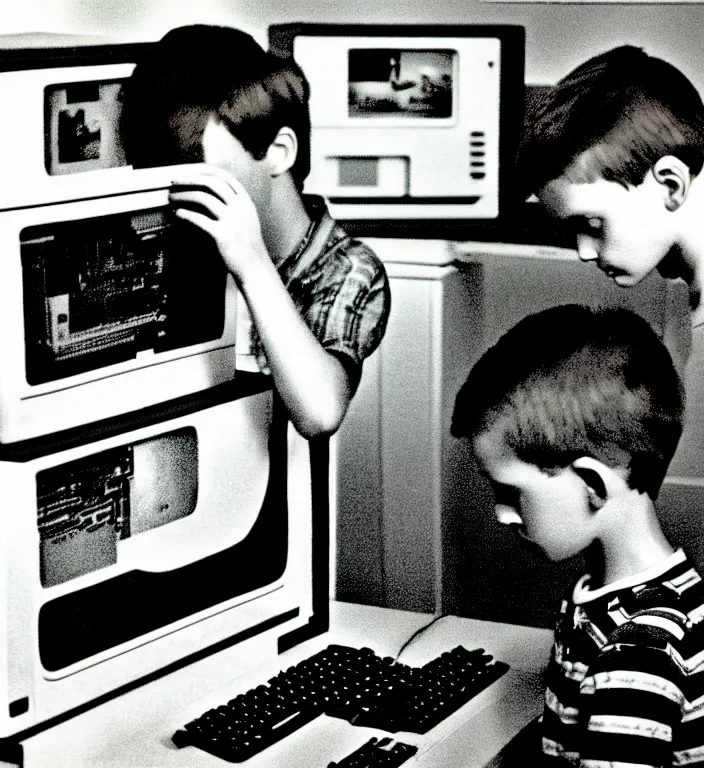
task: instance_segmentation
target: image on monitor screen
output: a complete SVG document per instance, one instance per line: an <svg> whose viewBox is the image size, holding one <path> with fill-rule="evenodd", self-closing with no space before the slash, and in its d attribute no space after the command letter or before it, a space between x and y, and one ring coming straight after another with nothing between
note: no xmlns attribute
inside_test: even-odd
<svg viewBox="0 0 704 768"><path fill-rule="evenodd" d="M39 472L37 478L38 529L40 536L40 580L44 589L118 563L118 542L148 530L179 520L194 512L198 494L198 463L197 436L193 427L181 430L100 453Z"/></svg>
<svg viewBox="0 0 704 768"><path fill-rule="evenodd" d="M454 64L457 53L451 50L410 50L366 48L362 49L350 49L348 57L349 113L350 118L388 116L418 118L448 118L452 116L454 84L453 80Z"/></svg>
<svg viewBox="0 0 704 768"><path fill-rule="evenodd" d="M121 107L121 82L81 82L48 87L45 92L45 152L47 170L50 176L123 166L127 163L119 135L119 123Z"/></svg>

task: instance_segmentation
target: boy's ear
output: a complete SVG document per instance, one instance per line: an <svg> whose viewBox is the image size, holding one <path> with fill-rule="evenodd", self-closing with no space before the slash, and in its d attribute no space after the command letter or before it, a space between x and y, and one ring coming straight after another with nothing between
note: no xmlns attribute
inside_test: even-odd
<svg viewBox="0 0 704 768"><path fill-rule="evenodd" d="M580 477L584 484L590 508L594 511L601 509L609 498L611 479L610 474L613 470L600 461L588 456L584 456L574 460L571 464L572 470Z"/></svg>
<svg viewBox="0 0 704 768"><path fill-rule="evenodd" d="M278 176L290 170L295 162L298 150L298 142L296 134L290 127L283 126L279 131L267 149L266 158L272 176Z"/></svg>
<svg viewBox="0 0 704 768"><path fill-rule="evenodd" d="M664 188L666 192L665 204L668 210L673 211L678 209L686 199L691 183L691 175L689 167L679 159L672 155L667 155L660 158L654 165L651 170L654 177Z"/></svg>

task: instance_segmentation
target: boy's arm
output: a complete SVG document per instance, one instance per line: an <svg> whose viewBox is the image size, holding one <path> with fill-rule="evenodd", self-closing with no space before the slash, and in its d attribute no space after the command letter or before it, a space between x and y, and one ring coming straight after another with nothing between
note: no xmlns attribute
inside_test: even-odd
<svg viewBox="0 0 704 768"><path fill-rule="evenodd" d="M581 686L580 711L584 728L580 752L581 765L588 766L624 763L642 766L668 766L678 763L677 756L673 756L673 735L680 729L685 699L682 689L684 675L673 657L667 633L652 627L631 625L623 627L619 638L613 638L591 666ZM702 733L699 747L704 741Z"/></svg>
<svg viewBox="0 0 704 768"><path fill-rule="evenodd" d="M200 228L213 238L229 271L233 274L246 300L269 363L276 388L286 407L293 424L302 435L309 438L333 433L341 423L353 394L353 385L343 364L335 355L326 351L306 324L281 280L264 243L256 210L248 194L233 178L213 172L213 174L184 175L182 180L176 180L170 198L176 209L176 215Z"/></svg>
<svg viewBox="0 0 704 768"><path fill-rule="evenodd" d="M276 388L287 409L294 426L305 438L331 434L341 425L354 391L352 383L345 367L339 358L325 350L308 326L296 307L273 264L269 260L249 272L248 277L240 283L267 359Z"/></svg>

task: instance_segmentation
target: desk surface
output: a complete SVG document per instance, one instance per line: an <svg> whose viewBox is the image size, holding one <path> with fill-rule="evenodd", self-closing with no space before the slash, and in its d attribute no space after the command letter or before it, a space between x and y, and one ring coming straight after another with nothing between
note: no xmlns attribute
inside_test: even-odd
<svg viewBox="0 0 704 768"><path fill-rule="evenodd" d="M276 672L269 669L249 683L250 673L227 684L233 673L229 658L233 649L226 649L123 695L23 742L25 768L220 768L229 764L192 747L177 749L170 740L174 731L210 706L223 703L239 692L270 678ZM424 736L395 735L400 740L419 745L416 757L404 765L439 768L478 768L486 764L513 735L540 712L542 695L541 677L548 660L552 638L551 631L445 616L410 644L399 660L418 665L461 643L469 649L480 647L511 666L509 672ZM331 604L331 632L281 655L275 664L283 669L331 643L371 647L381 655L396 655L407 638L433 618L422 614L335 602ZM326 768L329 761L341 759L375 735L388 735L368 728L353 727L346 722L323 716L246 762L247 768Z"/></svg>

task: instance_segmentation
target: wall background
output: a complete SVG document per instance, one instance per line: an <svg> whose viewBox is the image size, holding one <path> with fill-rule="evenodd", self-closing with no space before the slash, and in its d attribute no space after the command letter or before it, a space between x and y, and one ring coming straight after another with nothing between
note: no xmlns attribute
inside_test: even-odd
<svg viewBox="0 0 704 768"><path fill-rule="evenodd" d="M239 26L265 44L267 25L287 21L401 23L513 23L525 26L527 35L526 79L529 84L551 83L589 56L619 44L628 43L642 46L650 53L667 59L685 72L700 88L704 88L704 58L701 51L701 31L704 27L704 6L693 3L675 4L621 4L487 3L474 0L447 0L439 5L410 0L347 0L344 4L332 0L202 0L25 0L21 3L5 3L0 13L0 35L38 31L109 36L124 41L156 40L170 28L196 22Z"/></svg>

